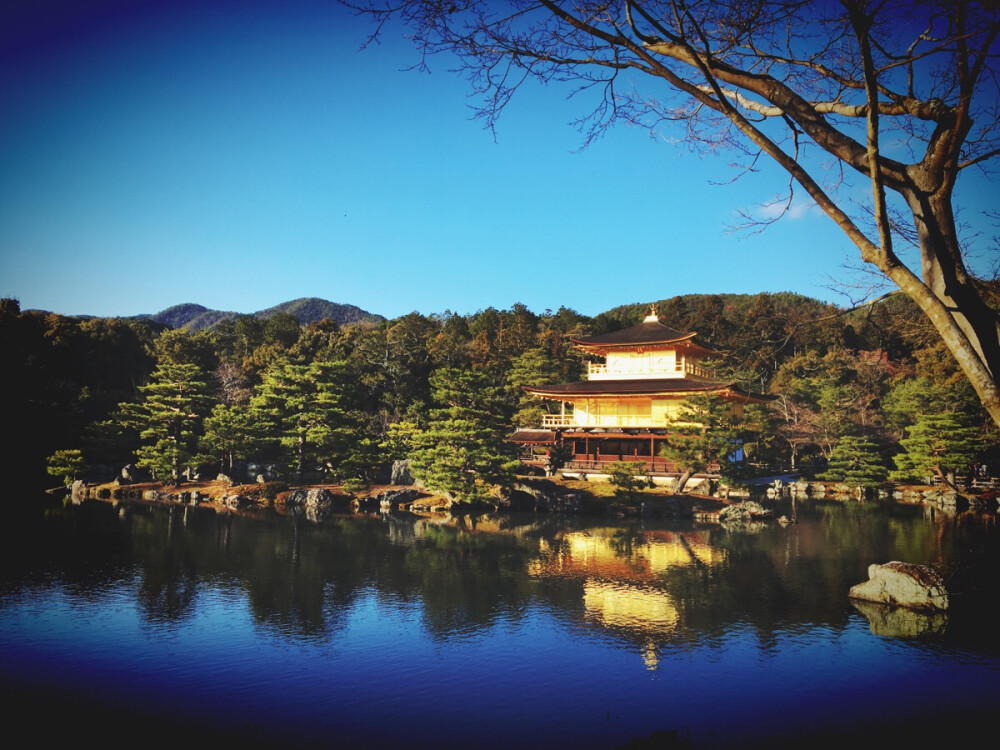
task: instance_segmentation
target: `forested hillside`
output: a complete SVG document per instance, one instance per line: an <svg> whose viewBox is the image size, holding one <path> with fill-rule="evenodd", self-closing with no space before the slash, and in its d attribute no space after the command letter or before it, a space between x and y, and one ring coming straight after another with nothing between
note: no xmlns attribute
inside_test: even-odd
<svg viewBox="0 0 1000 750"><path fill-rule="evenodd" d="M544 411L559 407L527 397L521 386L581 379L584 365L570 338L611 331L639 322L653 304L667 326L698 332L725 352L715 364L718 378L777 396L768 410L751 410L741 427L749 460L762 465L821 469L857 442L896 475L933 473L920 454L939 455L942 470L968 472L977 463L996 460L996 435L954 361L908 299L898 295L851 313L793 293L749 295L691 295L623 306L590 318L567 308L536 313L521 305L467 315L414 313L395 319L340 324L328 318L301 326L290 309L262 319L249 314L227 318L202 331L178 330L149 319L79 319L21 310L16 300L4 300L0 309L0 337L11 356L6 372L19 406L12 425L16 435L14 465L34 482L43 476L46 457L66 450L75 463L112 471L135 461L165 480L194 465L206 472L229 472L248 461L271 464L290 479L307 475L368 482L386 462L407 456L428 462L436 444L460 445L474 473L502 478L512 465L510 447L502 438L516 427L537 426ZM957 444L928 448L916 444L933 427ZM455 490L473 497L480 487Z"/></svg>
<svg viewBox="0 0 1000 750"><path fill-rule="evenodd" d="M340 324L359 322L377 322L385 319L382 316L370 313L354 305L335 303L319 298L298 298L252 314L254 318L265 320L277 314L288 314L303 325L318 322L325 319L332 320ZM198 304L183 303L151 315L136 316L140 318L147 318L172 328L185 328L190 331L194 332L213 327L224 320L241 317L240 313L210 309Z"/></svg>

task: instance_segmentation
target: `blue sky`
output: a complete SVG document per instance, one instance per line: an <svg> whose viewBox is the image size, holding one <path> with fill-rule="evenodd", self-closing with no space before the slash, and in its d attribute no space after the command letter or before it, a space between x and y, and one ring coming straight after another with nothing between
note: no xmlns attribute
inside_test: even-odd
<svg viewBox="0 0 1000 750"><path fill-rule="evenodd" d="M617 305L689 293L791 291L843 303L831 280L847 278L857 255L830 220L804 205L762 234L733 234L737 210L754 211L782 190L787 180L770 167L736 182L727 156L702 156L636 128L620 127L581 152L582 137L569 123L586 108L562 89L531 87L511 103L494 135L472 119L467 84L436 59L430 75L404 70L418 59L411 45L393 31L378 46L360 50L369 25L334 3L186 2L163 4L106 0L73 3L9 1L0 19L0 296L19 298L22 306L69 314L120 315L151 313L185 301L247 314L298 297L317 296L393 317L407 313L471 312L521 302L537 312L566 305L590 316ZM969 182L968 203L995 203L995 184Z"/></svg>

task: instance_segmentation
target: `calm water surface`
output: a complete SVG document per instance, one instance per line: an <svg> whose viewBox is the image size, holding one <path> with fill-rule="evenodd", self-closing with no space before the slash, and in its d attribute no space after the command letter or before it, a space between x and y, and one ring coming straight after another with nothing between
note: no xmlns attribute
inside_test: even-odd
<svg viewBox="0 0 1000 750"><path fill-rule="evenodd" d="M934 741L960 742L993 723L1000 692L1000 655L992 612L1000 552L1000 526L995 515L942 515L920 507L813 501L778 507L797 521L738 530L678 521L603 521L507 515L446 523L405 515L311 520L286 516L236 517L201 509L88 502L78 506L34 498L9 501L0 554L0 664L5 712L13 717L41 704L51 709L36 729L41 740L95 736L112 745L238 740L245 745L336 747L574 748L791 746L907 734L912 748ZM934 618L854 607L846 597L850 586L867 578L867 564L895 559L943 566L959 593L949 615Z"/></svg>

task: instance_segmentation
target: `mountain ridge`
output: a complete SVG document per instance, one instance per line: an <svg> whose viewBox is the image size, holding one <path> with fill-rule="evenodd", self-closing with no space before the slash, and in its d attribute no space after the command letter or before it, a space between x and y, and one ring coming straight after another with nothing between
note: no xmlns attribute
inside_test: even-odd
<svg viewBox="0 0 1000 750"><path fill-rule="evenodd" d="M370 322L377 323L385 320L384 316L364 310L354 305L334 302L316 297L304 297L295 299L252 313L241 313L230 311L213 310L197 303L183 303L169 307L157 313L130 316L134 318L151 320L173 328L185 328L191 331L195 331L212 328L223 320L246 315L258 319L266 319L280 313L287 313L294 317L303 325L319 322L324 319L332 319L340 325L349 323Z"/></svg>

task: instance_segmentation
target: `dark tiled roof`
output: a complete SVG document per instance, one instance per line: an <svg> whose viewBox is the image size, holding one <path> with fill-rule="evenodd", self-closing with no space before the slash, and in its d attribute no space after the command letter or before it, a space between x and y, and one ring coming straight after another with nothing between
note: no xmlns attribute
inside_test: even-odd
<svg viewBox="0 0 1000 750"><path fill-rule="evenodd" d="M508 438L509 441L519 443L530 443L547 444L556 442L556 433L550 430L534 429L520 429Z"/></svg>
<svg viewBox="0 0 1000 750"><path fill-rule="evenodd" d="M614 395L654 395L679 394L699 392L708 393L727 390L737 395L757 401L771 400L771 396L750 393L731 383L683 378L664 379L593 380L545 386L524 387L526 391L539 395L560 397L565 396Z"/></svg>
<svg viewBox="0 0 1000 750"><path fill-rule="evenodd" d="M705 342L695 341L696 336L695 332L683 332L664 325L658 321L650 321L614 332L586 338L572 339L574 343L584 346L617 346L677 343L684 341L690 341L710 351L715 348Z"/></svg>

